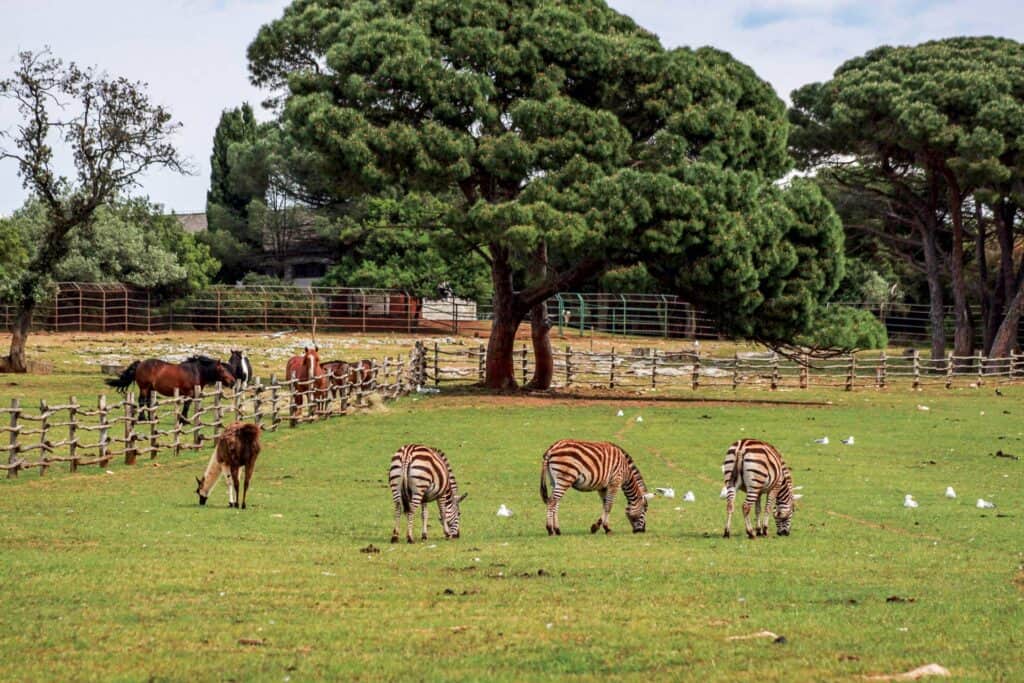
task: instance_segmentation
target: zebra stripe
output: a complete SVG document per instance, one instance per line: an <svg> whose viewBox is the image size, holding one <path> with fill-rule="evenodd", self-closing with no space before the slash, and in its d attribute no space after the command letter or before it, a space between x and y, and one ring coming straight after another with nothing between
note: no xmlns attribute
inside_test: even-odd
<svg viewBox="0 0 1024 683"><path fill-rule="evenodd" d="M653 495L648 492L642 476L631 457L620 447L612 443L571 440L559 440L543 454L540 482L541 499L547 504L547 530L550 535L561 535L558 513L560 499L570 487L582 491L597 491L603 500L603 513L591 527L591 534L602 528L610 534L608 519L616 493L621 488L627 500L626 514L635 533L645 532L648 501ZM548 492L548 483L552 486L550 496Z"/></svg>
<svg viewBox="0 0 1024 683"><path fill-rule="evenodd" d="M416 444L402 446L393 456L389 471L389 482L395 507L395 522L391 542L397 542L399 523L403 513L408 515L407 542L413 543L413 518L419 508L422 516L422 539L427 540L427 503L437 500L443 530L446 538L458 538L460 534L460 503L466 496L459 497L456 481L446 456L439 450Z"/></svg>
<svg viewBox="0 0 1024 683"><path fill-rule="evenodd" d="M772 445L756 439L742 439L731 444L723 461L722 470L726 489L727 515L723 536L727 538L731 535L731 519L734 509L734 501L737 488L746 492L742 509L747 536L755 538L755 529L751 526L749 515L751 508L755 507L756 536L768 536L768 519L773 511L778 535L785 536L790 534L791 521L794 510L793 499L793 483L790 469L785 463L780 452ZM767 498L763 518L761 511L761 497Z"/></svg>

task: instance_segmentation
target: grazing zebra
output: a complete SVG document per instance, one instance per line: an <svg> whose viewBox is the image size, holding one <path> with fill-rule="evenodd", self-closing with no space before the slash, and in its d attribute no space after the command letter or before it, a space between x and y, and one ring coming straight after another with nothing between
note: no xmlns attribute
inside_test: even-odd
<svg viewBox="0 0 1024 683"><path fill-rule="evenodd" d="M751 507L755 507L756 536L768 536L768 519L773 509L777 532L781 536L789 536L791 521L794 510L793 487L791 472L777 449L766 442L754 439L743 439L733 443L729 448L722 466L727 502L727 516L723 537L730 538L731 524L736 488L743 490L747 493L742 507L746 531L749 538L755 538L755 531L752 527L749 518ZM761 496L767 497L763 518L761 512Z"/></svg>
<svg viewBox="0 0 1024 683"><path fill-rule="evenodd" d="M547 530L550 536L561 533L558 521L558 508L560 499L570 487L583 491L597 491L603 500L603 513L591 527L591 534L603 527L606 533L611 533L608 519L616 493L621 486L627 501L626 514L635 533L644 532L648 500L654 497L654 493L648 493L643 479L633 460L623 449L613 443L572 440L560 440L552 445L543 456L540 483L541 498L547 505ZM547 493L549 479L552 486L551 494Z"/></svg>
<svg viewBox="0 0 1024 683"><path fill-rule="evenodd" d="M395 523L391 543L397 543L399 522L403 513L408 514L407 543L413 543L413 519L417 510L422 508L422 539L427 540L427 503L436 500L440 511L440 520L446 538L458 538L460 534L460 504L468 494L458 495L457 485L449 463L443 452L423 445L411 444L402 447L393 456L389 471L389 482L395 507Z"/></svg>

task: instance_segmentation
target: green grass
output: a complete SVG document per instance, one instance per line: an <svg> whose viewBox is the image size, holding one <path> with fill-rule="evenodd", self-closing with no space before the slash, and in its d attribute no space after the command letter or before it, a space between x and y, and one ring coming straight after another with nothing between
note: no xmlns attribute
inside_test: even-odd
<svg viewBox="0 0 1024 683"><path fill-rule="evenodd" d="M802 407L721 403L628 404L562 401L543 406L478 396L404 399L387 413L350 416L267 435L245 512L227 509L223 482L203 509L193 493L207 455L86 471L71 476L57 470L0 483L3 636L0 640L0 680L270 680L393 679L528 680L553 678L680 680L829 680L903 671L935 661L965 680L1024 679L1020 648L1024 603L1021 461L992 457L996 449L1024 455L1020 423L1024 388L1006 387L1001 398L986 390L918 392L751 392L740 396L830 402ZM646 535L629 534L621 497L614 508L610 536L587 532L601 508L597 495L570 492L562 502L562 537L548 538L538 491L540 454L561 436L615 440L632 453L650 486L674 486L678 498L652 500ZM803 493L790 538L721 539L720 462L730 441L758 435L781 448ZM385 478L391 452L409 440L433 444L447 451L466 499L461 540L444 542L431 507L431 539L424 543L389 545L393 515ZM726 640L766 629L787 637L784 645L766 639ZM975 509L979 496L998 502L997 510ZM913 492L921 508L903 509L903 494ZM516 513L511 519L494 516L502 502ZM956 501L942 497L949 484L961 495ZM842 447L838 438L853 434L857 445ZM696 503L681 502L686 490L695 491ZM812 444L829 434L832 446ZM380 554L360 552L372 543Z"/></svg>

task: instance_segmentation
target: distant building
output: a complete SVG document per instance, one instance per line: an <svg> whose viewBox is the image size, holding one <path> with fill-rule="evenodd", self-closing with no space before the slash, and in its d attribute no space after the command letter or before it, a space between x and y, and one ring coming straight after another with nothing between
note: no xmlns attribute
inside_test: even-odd
<svg viewBox="0 0 1024 683"><path fill-rule="evenodd" d="M308 286L325 275L334 261L332 245L318 233L315 227L312 214L303 210L289 210L283 213L284 221L276 230L266 229L262 237L262 253L258 263L254 265L255 269L266 274L276 275L299 286ZM185 231L192 234L204 233L208 228L207 216L205 212L174 213Z"/></svg>

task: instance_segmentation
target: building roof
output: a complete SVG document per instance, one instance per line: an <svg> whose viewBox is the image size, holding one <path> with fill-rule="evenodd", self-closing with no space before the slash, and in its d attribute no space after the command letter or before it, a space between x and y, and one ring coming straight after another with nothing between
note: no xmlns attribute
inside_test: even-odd
<svg viewBox="0 0 1024 683"><path fill-rule="evenodd" d="M182 227L186 232L194 234L207 231L208 227L207 216L205 212L195 212L193 213L188 213L174 214L179 221Z"/></svg>

